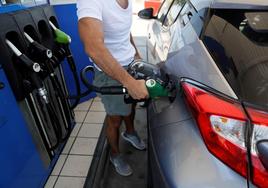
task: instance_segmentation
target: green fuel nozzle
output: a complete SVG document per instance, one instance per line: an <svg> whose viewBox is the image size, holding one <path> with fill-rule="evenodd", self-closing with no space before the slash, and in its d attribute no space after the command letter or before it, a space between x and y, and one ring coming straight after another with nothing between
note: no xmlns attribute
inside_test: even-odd
<svg viewBox="0 0 268 188"><path fill-rule="evenodd" d="M172 95L168 89L162 85L157 81L154 79L150 79L146 80L145 84L149 94L149 98L152 99L156 99L162 97L171 97ZM143 102L147 100L148 99L144 99L138 100L134 99L130 96L125 96L124 99L125 103L129 104L130 103ZM126 94L127 92L126 88L122 94Z"/></svg>
<svg viewBox="0 0 268 188"><path fill-rule="evenodd" d="M70 44L71 42L71 37L67 34L59 29L50 21L49 22L49 23L53 30L56 37L55 36L55 41L60 44Z"/></svg>
<svg viewBox="0 0 268 188"><path fill-rule="evenodd" d="M49 22L50 25L54 31L55 36L55 41L63 48L65 52L65 56L72 72L75 81L77 93L78 97L81 93L81 89L79 80L79 76L78 76L76 67L75 62L70 49L71 37L67 34L64 32L60 30L50 21ZM79 103L80 98L76 98L75 102L72 104L71 109L74 109Z"/></svg>
<svg viewBox="0 0 268 188"><path fill-rule="evenodd" d="M149 93L150 98L154 99L160 97L165 97L169 96L169 91L163 86L155 80L154 79L150 79L146 81L146 86Z"/></svg>

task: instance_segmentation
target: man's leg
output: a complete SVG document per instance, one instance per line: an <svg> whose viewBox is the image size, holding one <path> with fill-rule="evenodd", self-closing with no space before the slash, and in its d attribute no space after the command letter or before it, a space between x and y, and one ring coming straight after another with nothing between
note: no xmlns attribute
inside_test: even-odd
<svg viewBox="0 0 268 188"><path fill-rule="evenodd" d="M107 115L107 122L106 135L109 143L111 147L111 151L110 160L114 166L116 170L120 175L124 176L128 176L132 174L132 170L128 163L124 161L124 160L121 155L119 149L119 129L122 121L122 117L120 116L111 116Z"/></svg>
<svg viewBox="0 0 268 188"><path fill-rule="evenodd" d="M106 135L109 143L111 147L111 154L114 155L119 154L119 129L122 122L122 117L120 116L111 116L107 115L107 120Z"/></svg>
<svg viewBox="0 0 268 188"><path fill-rule="evenodd" d="M128 116L123 116L123 119L125 123L126 127L126 133L130 134L134 132L135 130L134 125L135 113L135 109L136 105L134 103L132 106L131 114Z"/></svg>
<svg viewBox="0 0 268 188"><path fill-rule="evenodd" d="M127 141L131 143L136 149L143 150L146 148L145 143L140 138L135 130L134 125L135 111L136 105L132 105L132 107L131 114L127 116L123 116L123 119L125 123L126 127L126 132L124 132L122 133L122 137Z"/></svg>
<svg viewBox="0 0 268 188"><path fill-rule="evenodd" d="M131 112L131 108L130 104L129 106L124 103L124 97L121 95L99 95L104 105L105 110L107 114L106 136L109 144L111 148L110 159L110 160L118 173L123 176L128 176L132 174L132 170L128 163L124 160L124 158L121 153L120 155L119 144L119 129L122 122L122 115L124 114L128 114ZM96 86L101 87L121 85L117 81L113 80L109 77L103 72L99 71L96 68L95 73L95 78L93 84Z"/></svg>

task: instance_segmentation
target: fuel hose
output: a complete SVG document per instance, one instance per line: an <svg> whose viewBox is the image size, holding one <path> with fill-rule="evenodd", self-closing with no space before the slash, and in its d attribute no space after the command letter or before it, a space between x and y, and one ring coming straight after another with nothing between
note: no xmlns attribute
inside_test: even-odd
<svg viewBox="0 0 268 188"><path fill-rule="evenodd" d="M73 76L75 82L76 92L76 96L80 96L81 94L81 88L78 75L77 70L74 59L72 53L70 49L71 37L67 34L59 29L50 21L49 22L49 23L51 27L54 32L55 36L55 41L64 48L66 54L66 58ZM72 98L75 100L71 106L71 109L74 109L79 103L81 97L75 97L77 98ZM69 99L71 99L70 97Z"/></svg>
<svg viewBox="0 0 268 188"><path fill-rule="evenodd" d="M70 107L62 88L57 75L55 72L52 60L53 55L52 51L35 41L28 33L24 32L24 34L25 38L29 41L30 45L29 46L29 52L33 58L38 59L39 62L43 62L43 67L44 65L47 71L48 71L51 82L54 89L57 100L61 109L61 107L63 108L60 112L62 119L66 120L67 128L67 133L65 137L66 137L70 134L71 130L71 119L70 110L69 112ZM52 118L55 115L51 114ZM61 111L63 110L64 112Z"/></svg>

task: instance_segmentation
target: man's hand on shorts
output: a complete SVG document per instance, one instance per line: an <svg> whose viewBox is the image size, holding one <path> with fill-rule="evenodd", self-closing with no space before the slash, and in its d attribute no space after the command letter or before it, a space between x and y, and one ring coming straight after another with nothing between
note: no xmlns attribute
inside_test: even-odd
<svg viewBox="0 0 268 188"><path fill-rule="evenodd" d="M126 84L126 87L130 96L135 99L139 100L148 98L149 94L148 95L148 91L145 84L145 80L137 80L133 79L130 83L129 82L127 86Z"/></svg>

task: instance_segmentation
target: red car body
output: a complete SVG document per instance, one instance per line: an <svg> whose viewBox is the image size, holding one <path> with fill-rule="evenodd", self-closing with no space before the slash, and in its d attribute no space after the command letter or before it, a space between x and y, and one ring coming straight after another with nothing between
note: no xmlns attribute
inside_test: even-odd
<svg viewBox="0 0 268 188"><path fill-rule="evenodd" d="M154 15L156 15L158 11L163 0L145 0L144 3L144 7L147 8L153 8L154 10Z"/></svg>

